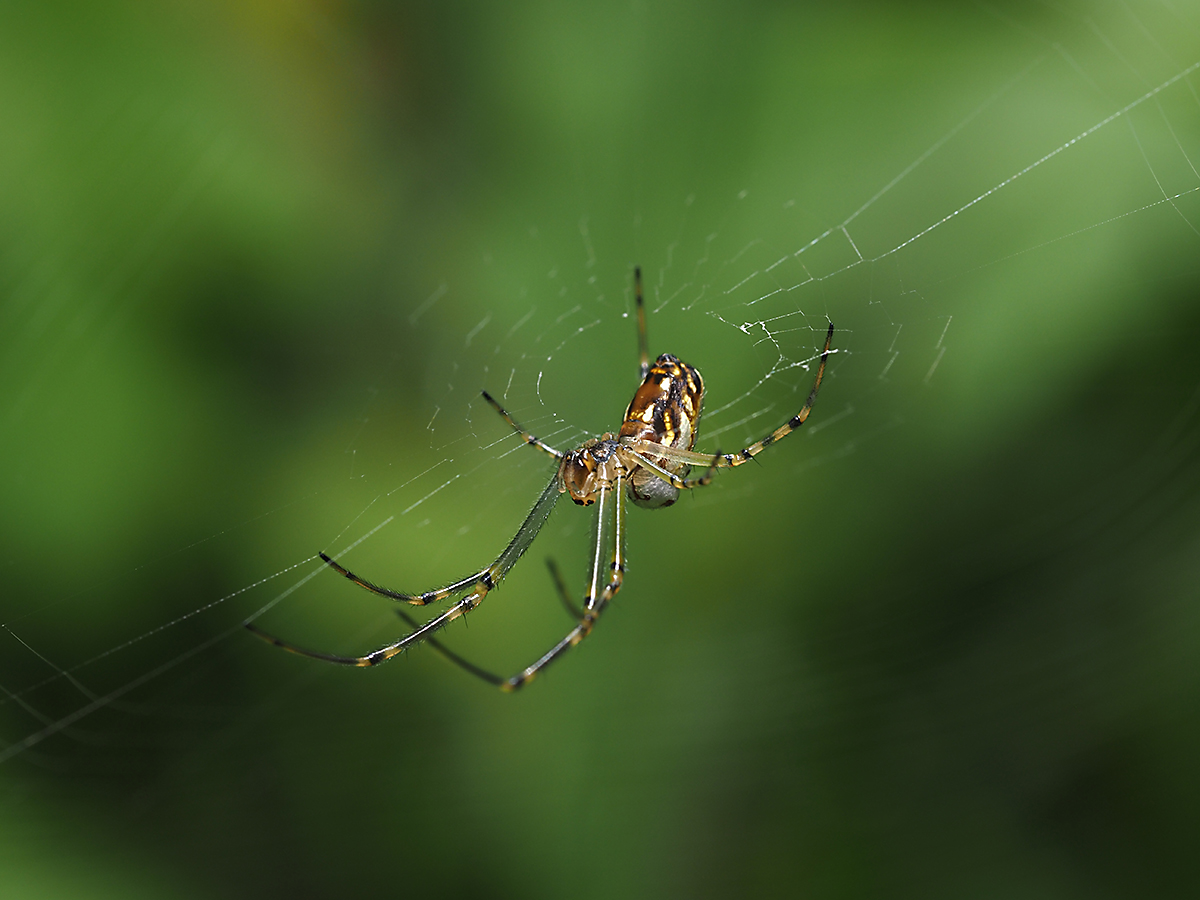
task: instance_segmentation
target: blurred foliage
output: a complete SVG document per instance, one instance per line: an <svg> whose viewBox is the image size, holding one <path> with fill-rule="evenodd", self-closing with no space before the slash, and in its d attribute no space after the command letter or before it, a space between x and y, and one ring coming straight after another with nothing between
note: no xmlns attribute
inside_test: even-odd
<svg viewBox="0 0 1200 900"><path fill-rule="evenodd" d="M0 894L13 897L411 894L419 896L1181 896L1196 888L1200 676L1198 261L1200 110L1194 73L1027 175L1024 168L1200 60L1200 10L1193 4L590 3L179 2L8 5L0 38L0 506L1 754L48 728L55 733L0 763ZM472 399L509 381L514 409L568 441L615 426L633 374L628 272L641 262L656 303L711 251L723 288L751 316L807 314L770 334L664 301L651 317L651 347L703 363L714 409L732 400L789 409L812 376L803 368L760 384L775 346L802 360L828 315L839 327L836 356L811 431L672 510L631 517L629 582L593 639L525 693L500 698L423 650L374 672L335 669L273 652L237 630L238 622L316 569L308 554L347 546L391 515L397 522L355 551L355 566L408 590L458 575L502 546L548 474L545 460L501 452L505 429ZM582 559L587 514L564 508L497 598L453 634L464 653L509 671L566 630L539 558ZM375 646L399 627L383 606L323 572L272 610L268 627L330 649ZM882 254L1017 173L1020 178L877 266L854 268L849 244L826 242L796 263L791 251L854 211L915 161L923 163L852 225L855 242ZM792 288L810 271L842 274L755 306L738 282L784 252ZM763 428L726 419L720 437L732 446ZM569 305L585 305L597 326L577 330Z"/></svg>

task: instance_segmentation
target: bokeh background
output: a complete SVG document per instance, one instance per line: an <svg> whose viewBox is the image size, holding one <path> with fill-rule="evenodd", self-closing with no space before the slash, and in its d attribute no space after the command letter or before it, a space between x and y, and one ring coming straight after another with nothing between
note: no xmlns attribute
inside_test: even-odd
<svg viewBox="0 0 1200 900"><path fill-rule="evenodd" d="M1191 2L1007 3L412 3L179 1L167 4L5 3L0 58L0 895L70 896L861 897L1181 897L1198 889L1200 570L1200 201L1200 7ZM630 513L630 578L593 637L522 694L502 697L424 649L365 673L284 655L244 634L237 623L276 600L259 624L292 640L335 652L365 651L399 633L388 606L321 569L315 551L342 552L367 577L413 591L459 576L497 553L551 472L476 400L486 387L547 438L566 445L615 426L634 384L629 273L647 268L652 346L700 365L710 385L708 438L731 450L787 417L803 395L826 321L837 323L836 355L809 430L667 511ZM553 553L578 583L589 515L564 505L500 591L447 638L465 655L507 673L524 665L569 627L540 560Z"/></svg>

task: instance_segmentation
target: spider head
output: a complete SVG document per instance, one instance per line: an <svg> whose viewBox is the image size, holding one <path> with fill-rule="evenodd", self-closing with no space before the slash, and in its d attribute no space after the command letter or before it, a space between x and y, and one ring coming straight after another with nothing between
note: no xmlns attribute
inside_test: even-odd
<svg viewBox="0 0 1200 900"><path fill-rule="evenodd" d="M614 452L618 446L610 434L602 438L589 440L578 449L564 455L559 468L559 491L568 493L574 504L586 506L595 502L602 485L611 485L617 476L617 469L622 466Z"/></svg>

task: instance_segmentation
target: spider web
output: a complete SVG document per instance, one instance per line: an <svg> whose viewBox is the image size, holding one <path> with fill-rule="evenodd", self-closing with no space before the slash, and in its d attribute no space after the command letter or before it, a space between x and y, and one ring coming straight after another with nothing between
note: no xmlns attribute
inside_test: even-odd
<svg viewBox="0 0 1200 900"><path fill-rule="evenodd" d="M705 556L748 553L762 572L773 565L747 550L762 522L785 520L801 534L860 527L835 515L837 487L929 428L960 446L986 442L1017 416L1035 416L1069 389L1074 371L1115 346L1137 347L1141 278L1194 274L1200 231L1200 22L1191 8L1129 2L1089 16L1077 10L971 11L969 29L999 31L982 58L960 45L939 68L899 90L880 69L862 74L866 89L835 94L863 106L856 117L811 102L792 71L764 75L769 91L737 124L756 142L713 177L681 149L640 155L634 189L614 199L612 178L585 152L575 199L554 198L500 215L474 238L430 252L409 281L386 274L373 284L398 285L378 321L354 307L330 318L326 368L352 374L321 385L315 418L290 409L289 445L263 457L270 469L213 473L198 460L180 461L173 476L213 484L213 506L178 510L195 539L148 545L145 558L108 569L74 529L46 555L68 557L56 573L12 555L5 568L15 587L4 602L0 758L6 765L109 771L125 753L237 743L280 707L293 707L311 688L355 675L282 657L246 636L239 624L253 614L271 632L328 652L364 651L395 638L401 627L383 602L354 591L323 567L315 551L331 552L368 578L404 591L435 587L489 561L507 541L554 467L522 443L478 396L488 389L532 432L561 449L615 428L637 382L631 268L644 267L651 353L672 352L700 368L709 386L698 449L735 451L787 420L805 399L828 321L838 329L823 391L806 428L667 512L631 514L629 600L602 625L624 639L669 627L675 615L645 607L681 602L714 572ZM54 311L53 257L11 238L7 321L40 361L9 353L6 447L16 460L39 446L32 403L69 416L71 384L140 334L141 292L172 265L172 236L209 227L192 219L213 195L247 186L241 149L215 139L148 200L148 238L120 258L87 306L74 319ZM562 506L499 592L448 637L462 653L508 675L568 630L540 558L553 554L578 583L591 524L588 512ZM390 704L396 691L469 693L431 652L418 649L367 697ZM56 464L68 495L86 501L92 490L61 455ZM644 109L639 133L652 136L654 108ZM783 575L799 565L795 557L775 558ZM20 527L19 505L9 506L10 534ZM93 513L79 514L87 529L105 528ZM730 125L702 118L697 134ZM212 684L245 686L218 696ZM9 486L14 504L30 492Z"/></svg>

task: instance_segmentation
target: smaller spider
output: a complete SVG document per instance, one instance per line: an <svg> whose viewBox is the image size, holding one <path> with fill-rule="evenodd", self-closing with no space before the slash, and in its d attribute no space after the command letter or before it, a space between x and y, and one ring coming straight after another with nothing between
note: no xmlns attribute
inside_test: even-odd
<svg viewBox="0 0 1200 900"><path fill-rule="evenodd" d="M699 371L670 354L661 354L651 366L648 355L640 268L634 268L641 383L627 409L619 432L588 440L578 448L565 452L555 449L521 427L485 390L481 395L527 443L559 461L556 472L505 549L490 566L438 589L416 594L394 591L358 577L323 552L319 555L334 570L368 591L419 607L463 594L450 608L421 625L400 608L396 612L413 630L398 640L357 658L327 654L296 647L264 632L247 620L245 627L268 642L295 653L333 663L361 667L375 666L423 641L472 674L509 693L530 682L544 668L591 633L598 618L622 586L625 569L625 497L641 507L654 509L674 504L680 491L709 484L716 468L738 467L800 427L808 418L823 379L835 326L830 322L812 388L803 407L782 426L737 453L698 453L693 449L705 388ZM547 560L561 600L576 620L576 626L537 661L512 677L504 678L475 666L438 642L433 633L478 606L530 547L563 492L580 506L596 505L597 525L582 609L575 608L554 562ZM692 465L707 467L704 476L686 477Z"/></svg>

